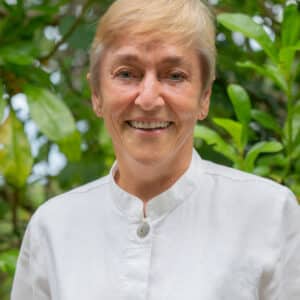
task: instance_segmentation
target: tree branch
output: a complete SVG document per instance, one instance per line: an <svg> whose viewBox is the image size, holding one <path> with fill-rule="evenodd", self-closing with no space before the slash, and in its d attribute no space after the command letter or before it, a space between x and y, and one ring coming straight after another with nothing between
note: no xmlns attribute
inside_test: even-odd
<svg viewBox="0 0 300 300"><path fill-rule="evenodd" d="M46 62L50 58L54 55L60 46L65 43L67 39L71 36L76 29L77 27L80 23L83 17L87 10L93 2L95 0L87 0L83 7L81 12L80 14L72 25L62 38L60 40L47 55L44 56L39 58L39 61L42 63Z"/></svg>

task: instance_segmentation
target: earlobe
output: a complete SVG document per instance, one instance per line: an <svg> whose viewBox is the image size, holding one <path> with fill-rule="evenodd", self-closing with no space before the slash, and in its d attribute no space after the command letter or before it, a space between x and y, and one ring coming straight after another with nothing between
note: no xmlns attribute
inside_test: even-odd
<svg viewBox="0 0 300 300"><path fill-rule="evenodd" d="M95 113L98 117L102 117L102 108L101 101L98 96L94 93L92 95L92 103L93 109Z"/></svg>

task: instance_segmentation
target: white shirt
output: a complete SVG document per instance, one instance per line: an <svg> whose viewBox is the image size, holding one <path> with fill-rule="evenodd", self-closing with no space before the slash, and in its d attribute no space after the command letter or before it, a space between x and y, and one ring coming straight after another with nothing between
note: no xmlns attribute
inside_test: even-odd
<svg viewBox="0 0 300 300"><path fill-rule="evenodd" d="M149 201L146 212L147 216L143 222L143 205L141 200L125 192L114 182L113 175L117 168L116 163L107 176L50 200L39 208L31 219L24 238L17 266L12 293L12 300L173 300L300 300L300 211L293 194L286 188L268 180L202 160L194 150L192 161L188 170L171 188ZM147 226L139 230L144 221L150 229L147 235Z"/></svg>

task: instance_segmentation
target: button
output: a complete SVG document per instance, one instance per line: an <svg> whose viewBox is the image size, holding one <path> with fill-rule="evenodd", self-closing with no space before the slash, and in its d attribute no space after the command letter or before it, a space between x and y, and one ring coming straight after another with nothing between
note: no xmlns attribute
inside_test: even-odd
<svg viewBox="0 0 300 300"><path fill-rule="evenodd" d="M137 231L137 235L141 238L143 238L147 236L150 230L150 225L146 222L144 222L138 226Z"/></svg>

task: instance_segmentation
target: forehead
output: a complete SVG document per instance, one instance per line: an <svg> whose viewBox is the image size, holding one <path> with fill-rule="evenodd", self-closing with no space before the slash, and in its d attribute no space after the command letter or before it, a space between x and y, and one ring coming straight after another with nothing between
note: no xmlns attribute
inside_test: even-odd
<svg viewBox="0 0 300 300"><path fill-rule="evenodd" d="M185 47L172 40L164 41L160 39L152 39L146 36L128 37L130 36L119 39L108 47L103 56L103 61L121 62L125 62L162 63L177 65L181 65L183 64L198 67L199 58L195 49Z"/></svg>

